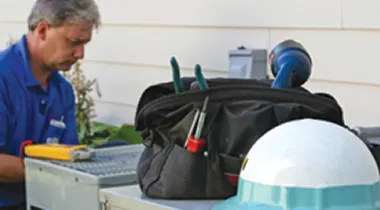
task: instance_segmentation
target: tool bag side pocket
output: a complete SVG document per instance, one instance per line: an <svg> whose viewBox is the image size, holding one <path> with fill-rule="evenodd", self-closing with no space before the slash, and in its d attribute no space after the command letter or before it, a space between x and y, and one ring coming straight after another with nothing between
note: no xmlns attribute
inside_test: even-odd
<svg viewBox="0 0 380 210"><path fill-rule="evenodd" d="M160 167L160 174L153 174L157 179L149 185L147 187L145 191L145 195L151 198L168 199L216 199L226 198L233 195L235 191L231 185L229 185L223 174L218 166L218 162L216 162L215 158L206 157L201 153L193 153L188 151L184 148L176 144L172 144L169 149L164 163ZM161 159L160 157L156 157L156 159ZM216 164L216 167L211 166Z"/></svg>
<svg viewBox="0 0 380 210"><path fill-rule="evenodd" d="M237 190L229 184L221 169L220 162L217 149L217 145L206 143L207 156L206 157L204 151L197 153L187 151L184 145L188 130L195 114L195 109L189 110L186 108L180 108L168 114L170 116L176 118L182 115L182 119L170 128L156 128L154 132L154 145L150 148L146 148L141 157L137 171L139 183L140 187L145 195L151 198L168 199L214 199L226 198L233 195ZM217 117L220 105L216 104L210 104L211 111L206 119L204 131L206 137ZM187 107L190 105L185 105L182 107ZM158 148L160 144L164 146Z"/></svg>

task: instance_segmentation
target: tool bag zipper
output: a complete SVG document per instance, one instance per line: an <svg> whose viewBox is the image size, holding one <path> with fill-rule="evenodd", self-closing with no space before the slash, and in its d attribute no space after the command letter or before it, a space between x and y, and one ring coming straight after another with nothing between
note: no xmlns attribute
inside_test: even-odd
<svg viewBox="0 0 380 210"><path fill-rule="evenodd" d="M263 86L242 84L244 85L231 85L211 87L210 89L189 91L178 94L170 94L156 99L147 104L137 113L135 121L136 123L136 129L139 130L141 124L139 120L144 119L143 125L148 123L144 121L148 115L157 111L163 108L167 109L171 107L176 107L191 102L202 102L206 96L209 96L211 102L222 102L235 101L254 100L258 100L276 103L291 103L289 102L304 104L319 110L324 110L323 108L330 110L334 110L339 113L342 113L340 106L333 100L327 97L315 95L302 90L290 89L276 89Z"/></svg>

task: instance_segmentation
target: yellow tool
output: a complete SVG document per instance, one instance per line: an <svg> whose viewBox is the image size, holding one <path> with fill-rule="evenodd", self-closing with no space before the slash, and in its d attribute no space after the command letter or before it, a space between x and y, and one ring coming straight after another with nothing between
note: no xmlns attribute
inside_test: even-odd
<svg viewBox="0 0 380 210"><path fill-rule="evenodd" d="M90 159L94 156L95 152L94 150L90 148L86 145L69 145L53 143L46 144L36 144L26 145L24 149L25 155L29 157L49 159L55 160L74 161L86 160Z"/></svg>

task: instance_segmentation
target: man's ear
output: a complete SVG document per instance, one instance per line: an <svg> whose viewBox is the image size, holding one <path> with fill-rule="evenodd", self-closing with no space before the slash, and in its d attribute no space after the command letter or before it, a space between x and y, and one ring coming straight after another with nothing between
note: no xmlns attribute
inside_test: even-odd
<svg viewBox="0 0 380 210"><path fill-rule="evenodd" d="M45 41L47 36L46 36L48 29L49 31L50 25L45 21L40 21L35 30L36 33L41 40Z"/></svg>

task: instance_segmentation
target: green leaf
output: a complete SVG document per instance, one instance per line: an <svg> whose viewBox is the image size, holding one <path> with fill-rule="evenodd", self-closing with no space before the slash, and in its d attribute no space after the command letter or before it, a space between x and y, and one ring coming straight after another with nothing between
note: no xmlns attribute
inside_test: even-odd
<svg viewBox="0 0 380 210"><path fill-rule="evenodd" d="M120 128L116 126L111 125L99 122L93 122L92 127L93 135L89 136L84 132L86 131L85 124L80 124L78 127L78 136L80 139L82 144L87 144L91 146L96 146L101 145L111 140L123 140L131 144L138 144L142 142L142 139L140 133L136 131L133 125L123 124Z"/></svg>
<svg viewBox="0 0 380 210"><path fill-rule="evenodd" d="M85 143L83 141L85 137L86 127L85 129L85 124L82 123L82 124L77 125L78 133L78 139L79 139L81 143Z"/></svg>
<svg viewBox="0 0 380 210"><path fill-rule="evenodd" d="M135 130L134 126L127 124L123 124L117 131L117 132L110 136L109 139L110 140L123 140L129 143L130 144L138 144L142 142L142 139L140 133Z"/></svg>
<svg viewBox="0 0 380 210"><path fill-rule="evenodd" d="M99 146L103 144L108 142L108 139L94 139L93 141L92 139L92 144L90 145L95 146Z"/></svg>
<svg viewBox="0 0 380 210"><path fill-rule="evenodd" d="M118 128L118 127L99 122L93 122L93 131L94 135L99 135L107 133L109 134L107 136L111 135L117 132Z"/></svg>

